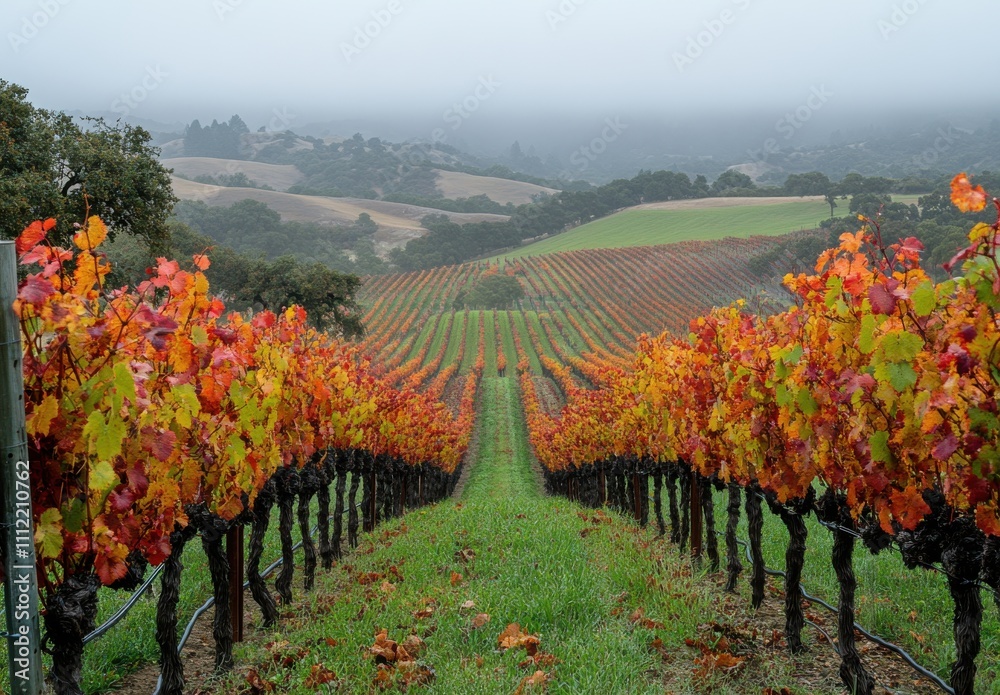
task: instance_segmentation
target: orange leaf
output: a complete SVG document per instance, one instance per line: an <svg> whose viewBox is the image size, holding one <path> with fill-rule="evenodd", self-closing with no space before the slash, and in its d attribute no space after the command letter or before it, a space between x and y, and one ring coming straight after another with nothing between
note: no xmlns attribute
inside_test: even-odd
<svg viewBox="0 0 1000 695"><path fill-rule="evenodd" d="M910 485L902 492L893 492L891 496L891 505L892 513L905 529L913 531L919 523L931 510L918 489L914 485Z"/></svg>
<svg viewBox="0 0 1000 695"><path fill-rule="evenodd" d="M193 261L195 265L199 270L203 271L207 270L210 266L210 261L207 255L203 254L198 254L193 257Z"/></svg>
<svg viewBox="0 0 1000 695"><path fill-rule="evenodd" d="M451 574L450 581L452 586L455 586L461 583L462 579L463 578L461 574L453 571Z"/></svg>
<svg viewBox="0 0 1000 695"><path fill-rule="evenodd" d="M55 226L55 220L50 218L44 221L35 221L23 230L16 240L15 244L17 253L19 256L26 253L40 243L45 237L48 231Z"/></svg>
<svg viewBox="0 0 1000 695"><path fill-rule="evenodd" d="M976 507L976 519L978 527L989 536L1000 536L1000 515L996 506L992 505L989 506L982 504Z"/></svg>
<svg viewBox="0 0 1000 695"><path fill-rule="evenodd" d="M955 177L951 184L951 201L961 212L978 212L983 210L987 202L987 196L985 190L980 186L972 186L967 174L963 172Z"/></svg>
<svg viewBox="0 0 1000 695"><path fill-rule="evenodd" d="M483 613L479 613L473 618L471 622L473 629L477 629L487 624L490 620L490 615Z"/></svg>

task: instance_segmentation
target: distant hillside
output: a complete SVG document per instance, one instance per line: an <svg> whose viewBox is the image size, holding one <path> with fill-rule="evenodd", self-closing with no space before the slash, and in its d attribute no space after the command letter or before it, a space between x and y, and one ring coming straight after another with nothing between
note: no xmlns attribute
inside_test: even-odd
<svg viewBox="0 0 1000 695"><path fill-rule="evenodd" d="M495 202L503 204L510 203L517 205L531 203L534 197L542 194L549 195L557 194L559 190L529 183L494 177L476 175L460 172L437 170L436 188L444 198L452 199L469 198L481 195L485 195Z"/></svg>
<svg viewBox="0 0 1000 695"><path fill-rule="evenodd" d="M292 165L278 165L252 161L201 157L178 157L160 160L162 164L173 171L176 177L192 180L204 176L216 178L242 173L257 184L267 186L277 191L284 191L303 180L304 176Z"/></svg>
<svg viewBox="0 0 1000 695"><path fill-rule="evenodd" d="M198 183L173 176L172 181L174 193L183 200L202 201L213 207L226 207L243 200L249 199L261 202L280 214L283 220L341 225L354 223L361 213L368 213L380 229L375 236L377 249L381 252L404 245L408 241L426 234L420 223L421 219L430 214L443 214L458 224L507 221L507 216L475 213L453 213L417 206L356 198L338 198L302 195L251 188L225 187Z"/></svg>

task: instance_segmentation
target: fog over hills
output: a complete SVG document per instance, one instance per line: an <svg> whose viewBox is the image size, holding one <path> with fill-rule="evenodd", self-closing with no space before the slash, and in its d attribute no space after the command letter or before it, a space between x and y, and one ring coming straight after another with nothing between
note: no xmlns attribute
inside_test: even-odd
<svg viewBox="0 0 1000 695"><path fill-rule="evenodd" d="M373 0L333 4L302 1L278 5L257 0L180 0L166 4L109 0L98 5L67 0L10 0L0 10L5 39L4 78L27 87L37 106L126 117L154 131L172 131L198 117L203 123L240 113L252 129L293 130L301 134L378 137L391 141L434 140L487 157L506 153L514 142L544 160L551 156L569 168L572 155L600 139L608 159L632 160L632 166L670 166L671 156L724 158L729 163L775 136L784 150L887 133L918 132L936 118L970 130L990 124L997 96L982 87L994 58L990 23L974 19L991 15L990 0L969 0L958 6L921 0L846 0L834 3L801 3L790 0L714 0L702 3L578 0L511 0L501 3L456 3L443 0ZM87 44L67 65L64 51L84 36ZM608 131L607 122L620 122L628 128ZM605 162L606 174L623 173Z"/></svg>

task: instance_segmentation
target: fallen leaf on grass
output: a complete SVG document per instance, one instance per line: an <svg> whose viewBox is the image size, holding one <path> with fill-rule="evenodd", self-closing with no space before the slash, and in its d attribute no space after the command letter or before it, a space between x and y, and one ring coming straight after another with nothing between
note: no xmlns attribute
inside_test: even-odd
<svg viewBox="0 0 1000 695"><path fill-rule="evenodd" d="M729 675L736 672L744 662L744 659L728 653L714 653L710 652L694 659L694 663L698 666L694 671L695 678L701 680L705 680L714 675Z"/></svg>
<svg viewBox="0 0 1000 695"><path fill-rule="evenodd" d="M259 695L266 693L274 692L278 686L274 682L263 679L259 674L256 669L250 669L245 679L249 687L246 690L242 691L244 695Z"/></svg>
<svg viewBox="0 0 1000 695"><path fill-rule="evenodd" d="M382 583L380 588L382 592L388 594L392 594L396 590L396 586L385 579Z"/></svg>
<svg viewBox="0 0 1000 695"><path fill-rule="evenodd" d="M483 613L479 613L471 620L472 629L478 629L490 622L490 615Z"/></svg>
<svg viewBox="0 0 1000 695"><path fill-rule="evenodd" d="M763 690L762 695L792 695L792 691L787 687L783 687L779 690L774 688L768 687Z"/></svg>
<svg viewBox="0 0 1000 695"><path fill-rule="evenodd" d="M635 625L648 629L663 629L664 625L662 622L656 621L645 617L644 609L640 607L635 610L629 617L629 621Z"/></svg>
<svg viewBox="0 0 1000 695"><path fill-rule="evenodd" d="M519 668L540 667L552 667L560 661L552 654L539 651L534 656L530 656L518 664Z"/></svg>
<svg viewBox="0 0 1000 695"><path fill-rule="evenodd" d="M434 669L426 665L419 665L413 662L399 664L398 670L401 688L405 691L408 687L415 686L426 685L433 681L436 675Z"/></svg>
<svg viewBox="0 0 1000 695"><path fill-rule="evenodd" d="M427 645L418 636L410 634L403 642L402 646L406 651L407 653L417 659L425 649Z"/></svg>
<svg viewBox="0 0 1000 695"><path fill-rule="evenodd" d="M435 611L435 607L432 605L417 611L413 613L414 617L418 619L424 619L429 618L433 615Z"/></svg>
<svg viewBox="0 0 1000 695"><path fill-rule="evenodd" d="M456 551L455 556L456 561L463 563L470 563L475 559L476 555L475 551L470 548L466 547L459 551Z"/></svg>
<svg viewBox="0 0 1000 695"><path fill-rule="evenodd" d="M450 578L450 582L453 587L461 583L463 578L462 574L452 571Z"/></svg>
<svg viewBox="0 0 1000 695"><path fill-rule="evenodd" d="M377 664L391 664L396 662L397 658L397 649L398 645L395 641L388 639L387 631L383 630L377 634L374 645L369 648L369 652L374 656Z"/></svg>
<svg viewBox="0 0 1000 695"><path fill-rule="evenodd" d="M650 642L649 647L651 651L658 653L664 662L669 662L673 659L671 652L666 647L661 638L656 638Z"/></svg>
<svg viewBox="0 0 1000 695"><path fill-rule="evenodd" d="M320 664L314 664L311 668L310 674L305 680L303 684L306 688L318 689L319 686L332 682L336 680L336 674Z"/></svg>
<svg viewBox="0 0 1000 695"><path fill-rule="evenodd" d="M524 647L529 656L533 656L537 653L540 642L539 636L522 633L519 624L514 623L509 625L501 634L498 639L498 646L501 651L504 651L515 648Z"/></svg>
<svg viewBox="0 0 1000 695"><path fill-rule="evenodd" d="M470 600L463 603L460 607L461 610L471 610L475 608L475 601Z"/></svg>
<svg viewBox="0 0 1000 695"><path fill-rule="evenodd" d="M513 695L523 695L526 691L531 690L539 692L544 692L546 688L546 684L548 680L548 676L544 671L538 670L532 676L524 676Z"/></svg>
<svg viewBox="0 0 1000 695"><path fill-rule="evenodd" d="M275 665L281 668L290 668L302 659L309 654L309 650L305 648L294 649L288 641L275 641L266 644L265 649L270 653L272 661Z"/></svg>

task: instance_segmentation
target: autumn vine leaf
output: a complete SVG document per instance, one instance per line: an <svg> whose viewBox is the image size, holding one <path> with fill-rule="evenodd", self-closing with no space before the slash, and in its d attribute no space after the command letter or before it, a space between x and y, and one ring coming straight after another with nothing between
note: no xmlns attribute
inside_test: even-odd
<svg viewBox="0 0 1000 695"><path fill-rule="evenodd" d="M987 194L981 185L972 186L967 174L963 172L955 177L951 183L951 201L961 212L980 212L987 206Z"/></svg>

